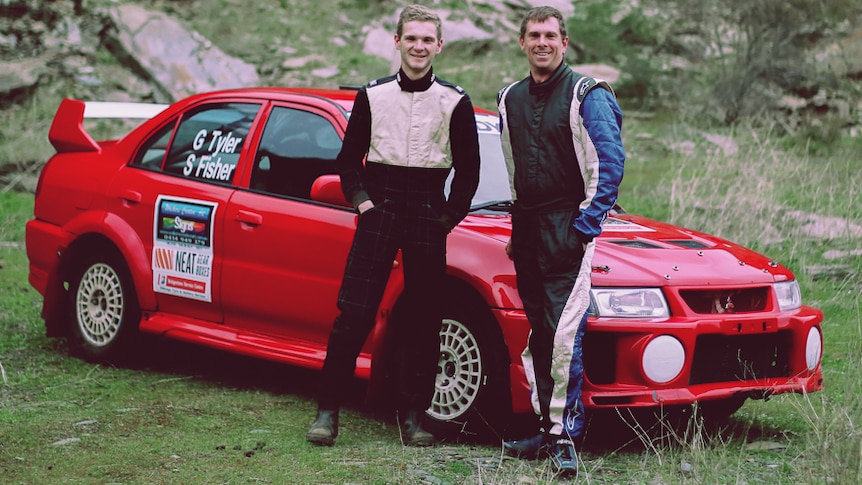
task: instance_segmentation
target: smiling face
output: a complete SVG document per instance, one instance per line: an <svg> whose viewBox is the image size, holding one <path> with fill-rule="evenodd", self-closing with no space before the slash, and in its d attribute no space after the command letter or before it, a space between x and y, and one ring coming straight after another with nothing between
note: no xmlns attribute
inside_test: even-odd
<svg viewBox="0 0 862 485"><path fill-rule="evenodd" d="M569 38L562 35L559 22L556 18L551 17L542 21L531 21L527 23L524 33L519 40L521 48L527 56L532 77L537 82L541 83L548 79L553 72L562 62Z"/></svg>
<svg viewBox="0 0 862 485"><path fill-rule="evenodd" d="M395 39L396 47L400 52L402 68L409 78L418 79L424 76L431 68L434 57L441 51L443 42L438 36L437 27L434 22L417 20L404 23L401 35L396 34Z"/></svg>

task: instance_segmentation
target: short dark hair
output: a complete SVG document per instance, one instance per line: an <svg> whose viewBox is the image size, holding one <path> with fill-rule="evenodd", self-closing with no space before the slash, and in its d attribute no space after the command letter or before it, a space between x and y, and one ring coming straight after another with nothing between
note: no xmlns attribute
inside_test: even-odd
<svg viewBox="0 0 862 485"><path fill-rule="evenodd" d="M436 27L438 40L442 39L442 22L439 16L433 11L427 7L421 5L413 4L414 5L409 5L402 10L399 17L396 33L400 38L403 32L403 25L408 22L413 21L429 21L434 23Z"/></svg>
<svg viewBox="0 0 862 485"><path fill-rule="evenodd" d="M520 28L520 37L522 38L526 35L527 24L530 22L543 22L553 17L557 19L560 27L560 33L563 38L567 37L567 33L565 20L561 12L555 8L547 6L541 6L530 9L522 21Z"/></svg>

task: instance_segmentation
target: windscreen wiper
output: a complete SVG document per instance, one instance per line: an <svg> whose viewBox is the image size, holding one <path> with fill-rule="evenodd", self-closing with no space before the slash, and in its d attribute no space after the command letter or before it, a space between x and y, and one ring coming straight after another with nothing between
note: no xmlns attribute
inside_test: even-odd
<svg viewBox="0 0 862 485"><path fill-rule="evenodd" d="M475 205L471 206L470 211L484 210L501 211L506 211L510 210L512 206L512 202L509 200L498 200L494 201L489 201L485 202Z"/></svg>

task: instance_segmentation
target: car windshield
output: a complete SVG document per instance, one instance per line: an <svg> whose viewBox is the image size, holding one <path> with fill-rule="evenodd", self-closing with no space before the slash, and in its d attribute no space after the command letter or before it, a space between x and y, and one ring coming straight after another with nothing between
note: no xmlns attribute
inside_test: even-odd
<svg viewBox="0 0 862 485"><path fill-rule="evenodd" d="M475 114L480 148L480 178L477 190L471 202L471 211L482 210L501 211L508 211L511 206L511 190L509 184L508 175L500 139L499 116L490 114ZM446 180L445 192L448 198L451 181L454 175L454 170ZM348 118L351 112L346 112Z"/></svg>
<svg viewBox="0 0 862 485"><path fill-rule="evenodd" d="M471 203L471 210L508 210L511 205L511 191L509 186L508 175L500 141L499 118L494 115L477 114L476 118L479 135L480 153L481 160L479 185ZM451 172L446 184L447 196L449 191L449 185L453 176Z"/></svg>

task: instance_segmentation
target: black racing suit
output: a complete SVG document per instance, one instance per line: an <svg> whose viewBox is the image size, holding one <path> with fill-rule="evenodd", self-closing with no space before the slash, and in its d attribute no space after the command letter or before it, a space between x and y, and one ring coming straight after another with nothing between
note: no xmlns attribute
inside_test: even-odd
<svg viewBox="0 0 862 485"><path fill-rule="evenodd" d="M337 303L340 311L330 335L318 398L320 408L337 409L355 371L356 360L366 339L376 322L376 314L398 250L402 252L405 289L402 296L410 312L409 321L391 322L401 324L395 331L396 341L408 359L399 369L397 409L424 411L430 404L434 389L439 350L439 333L442 320L440 300L446 265L445 245L448 232L466 216L478 184L479 164L478 138L472 102L463 90L434 76L433 71L420 80L411 80L401 71L395 75L377 80L363 87L357 94L337 164L346 198L356 206L370 199L375 207L360 214ZM455 172L448 200L444 194L445 180L454 167Z"/></svg>
<svg viewBox="0 0 862 485"><path fill-rule="evenodd" d="M512 250L519 292L531 329L528 346L521 357L531 386L534 411L540 416L543 431L552 435L579 436L583 426L583 405L580 398L583 380L582 341L589 305L590 276L595 237L601 233L601 224L615 203L622 178L625 156L620 136L622 113L608 84L575 73L563 62L546 82L539 84L528 77L505 88L498 95L503 147L513 186Z"/></svg>

